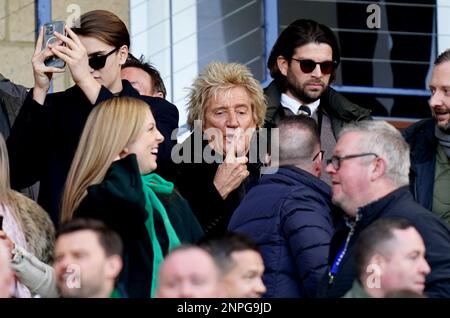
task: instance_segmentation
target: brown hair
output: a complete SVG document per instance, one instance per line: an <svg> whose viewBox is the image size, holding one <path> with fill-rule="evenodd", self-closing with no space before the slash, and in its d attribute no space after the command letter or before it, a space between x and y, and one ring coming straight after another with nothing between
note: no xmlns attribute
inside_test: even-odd
<svg viewBox="0 0 450 318"><path fill-rule="evenodd" d="M125 24L118 16L111 12L104 10L95 10L84 13L75 24L80 26L72 28L72 29L77 35L93 37L99 39L99 40L115 47L115 48L119 48L125 45L129 48L130 46L130 38L129 33Z"/></svg>

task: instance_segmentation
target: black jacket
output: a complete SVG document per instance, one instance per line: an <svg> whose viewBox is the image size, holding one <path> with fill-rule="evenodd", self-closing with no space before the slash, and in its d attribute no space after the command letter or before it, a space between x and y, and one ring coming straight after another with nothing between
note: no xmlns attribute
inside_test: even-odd
<svg viewBox="0 0 450 318"><path fill-rule="evenodd" d="M428 297L441 298L450 298L450 229L441 219L415 202L407 186L404 186L392 192L386 196L359 209L360 220L355 224L354 233L350 240L347 251L344 256L338 270L332 285L328 285L328 277L325 278L321 287L321 295L334 298L341 297L352 287L352 284L356 277L355 252L355 245L361 232L377 219L384 217L393 217L404 218L410 221L416 228L421 235L425 243L426 253L425 257L431 268L431 273L427 276L426 281L425 292ZM329 261L330 265L334 262L336 255L345 242L346 236L344 232L348 232L343 229L334 235L331 244Z"/></svg>
<svg viewBox="0 0 450 318"><path fill-rule="evenodd" d="M248 163L247 168L250 174L237 189L231 192L225 200L221 196L213 184L214 178L220 163L205 161L203 153L210 153L218 161L223 159L211 149L206 140L195 139L197 132L193 132L181 145L177 145L180 154L184 157L183 162L177 164L177 177L175 183L182 196L186 199L206 233L212 235L220 235L227 231L227 227L232 214L250 188L259 181L261 163ZM194 144L200 142L200 148Z"/></svg>
<svg viewBox="0 0 450 318"><path fill-rule="evenodd" d="M89 187L87 196L83 200L73 216L78 217L87 217L101 220L108 226L119 234L123 241L124 249L123 261L124 265L119 281L125 288L131 298L149 298L152 279L153 258L152 245L145 224L148 214L145 208L145 199L138 165L135 154L131 154L123 159L113 163L101 183ZM171 195L165 196L158 195L166 210L172 225L182 243L195 243L202 237L203 233L199 224L186 202L175 190ZM164 227L162 219L158 213L154 213L155 229L164 254L168 252L168 239Z"/></svg>
<svg viewBox="0 0 450 318"><path fill-rule="evenodd" d="M19 189L33 184L40 180L40 189L38 202L50 215L54 223L58 225L59 217L59 208L65 181L81 136L86 121L92 109L101 102L113 97L112 93L103 86L95 104L93 106L78 86L73 86L65 91L47 95L44 105L38 104L32 97L32 91L28 94L17 118L7 142L10 159L11 187L15 189ZM119 96L130 96L144 100L150 105L158 128L166 140L159 146L158 165L167 166L170 159L171 148L175 142L171 140L172 131L178 127L178 110L174 105L160 98L141 96L131 85L128 81L122 81L123 89ZM159 169L158 172L161 176L166 177Z"/></svg>
<svg viewBox="0 0 450 318"><path fill-rule="evenodd" d="M305 171L293 166L279 167L277 173L264 175L261 179L259 184L253 187L233 214L228 229L250 236L258 246L264 261L265 269L263 278L267 291L264 297L291 298L307 298L316 296L317 288L327 268L327 262L330 242L334 232L332 212L335 208L331 202L331 189L326 183Z"/></svg>
<svg viewBox="0 0 450 318"><path fill-rule="evenodd" d="M403 135L410 147L411 170L410 171L410 188L416 201L429 210L431 210L433 198L437 148L438 142L435 136L435 118L431 118L420 121L409 127L404 131Z"/></svg>
<svg viewBox="0 0 450 318"><path fill-rule="evenodd" d="M321 96L320 101L320 107L327 113L330 118L334 136L337 137L339 132L343 127L345 123L367 119L370 119L370 110L361 107L351 102L342 95L338 93L332 88L328 87ZM280 103L282 93L278 88L274 81L273 81L263 90L267 98L267 104L268 104L265 121L265 127L276 127L283 116L284 118L284 110Z"/></svg>

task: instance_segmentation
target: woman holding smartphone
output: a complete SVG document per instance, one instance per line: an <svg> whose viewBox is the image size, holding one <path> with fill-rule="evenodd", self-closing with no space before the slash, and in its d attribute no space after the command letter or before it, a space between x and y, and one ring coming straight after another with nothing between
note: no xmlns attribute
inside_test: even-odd
<svg viewBox="0 0 450 318"><path fill-rule="evenodd" d="M67 36L57 32L53 34L65 45L50 44L42 50L43 32L41 28L32 61L35 83L28 95L8 139L8 148L11 159L11 181L13 188L22 188L40 181L40 190L38 202L49 212L53 221L58 224L59 209L62 189L80 137L88 115L97 104L115 96L129 96L141 99L151 106L158 128L164 137L164 141L159 148L158 162L170 161L170 152L174 143L171 139L171 132L178 127L178 110L174 105L160 98L141 96L128 81L121 81L121 67L126 61L130 44L129 33L124 23L113 13L102 10L94 10L81 15L77 28L66 28ZM70 71L76 85L64 91L52 94L48 93L53 73L62 73L64 69L46 66L44 61L53 55L63 60Z"/></svg>

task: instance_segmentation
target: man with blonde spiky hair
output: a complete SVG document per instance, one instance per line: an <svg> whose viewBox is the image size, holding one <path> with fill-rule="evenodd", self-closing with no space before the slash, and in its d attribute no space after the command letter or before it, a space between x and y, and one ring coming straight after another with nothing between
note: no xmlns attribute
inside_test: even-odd
<svg viewBox="0 0 450 318"><path fill-rule="evenodd" d="M259 176L259 162L249 161L250 142L255 133L263 124L266 106L262 89L247 67L241 64L231 63L227 64L215 62L208 65L193 83L189 95L188 118L188 124L193 132L183 144L178 147L182 159L178 167L177 185L181 193L188 201L205 231L211 233L218 234L226 230L230 216L250 186ZM195 179L196 187L192 186ZM174 151L171 158L174 159Z"/></svg>

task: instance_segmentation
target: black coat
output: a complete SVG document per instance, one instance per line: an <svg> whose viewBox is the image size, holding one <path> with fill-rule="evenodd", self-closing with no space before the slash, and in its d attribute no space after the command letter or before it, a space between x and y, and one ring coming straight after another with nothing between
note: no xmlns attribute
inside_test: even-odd
<svg viewBox="0 0 450 318"><path fill-rule="evenodd" d="M182 196L187 200L205 232L210 235L219 235L225 233L231 216L234 211L250 188L257 184L260 176L261 163L248 163L247 168L250 174L239 187L230 193L225 200L220 195L213 183L216 172L219 166L217 162L208 163L203 156L203 153L211 153L215 160L219 161L224 159L211 149L206 140L195 139L197 132L193 132L182 144L177 146L180 155L184 157L183 162L177 164L177 175L175 183ZM196 148L195 143L200 141L200 147Z"/></svg>
<svg viewBox="0 0 450 318"><path fill-rule="evenodd" d="M153 258L152 245L145 224L148 214L145 208L145 199L138 165L135 154L131 154L123 159L117 161L112 164L103 181L99 184L88 187L88 193L75 212L74 217L87 217L101 220L108 226L119 234L124 244L124 253L123 257L124 265L119 281L125 288L131 298L149 298L152 279ZM187 203L175 190L171 195L158 195L166 210L174 230L182 243L196 243L203 235L200 225L190 209ZM162 219L158 213L154 213L155 226L158 239L165 255L168 248L168 239L164 227Z"/></svg>
<svg viewBox="0 0 450 318"><path fill-rule="evenodd" d="M32 99L32 91L28 94L17 118L7 142L10 159L10 166L11 186L15 189L26 187L40 180L40 189L38 202L50 215L56 225L59 220L59 208L65 181L81 136L86 121L92 109L101 102L113 97L112 93L103 86L95 104L93 106L78 86L73 86L65 91L47 95L44 106L39 104ZM157 161L164 171L158 170L162 177L166 177L165 170L170 170L169 166L171 149L175 141L171 140L172 131L178 127L178 110L174 105L160 98L141 96L131 85L128 81L122 81L123 89L119 96L128 96L142 99L150 105L158 128L166 140L159 147L158 159Z"/></svg>
<svg viewBox="0 0 450 318"><path fill-rule="evenodd" d="M404 131L403 135L410 147L411 170L410 173L410 188L416 201L427 209L431 211L433 198L436 161L436 157L438 142L437 138L435 136L435 118L420 121L409 127Z"/></svg>
<svg viewBox="0 0 450 318"><path fill-rule="evenodd" d="M321 295L334 298L343 296L352 286L352 284L356 277L355 252L355 245L361 232L376 220L385 217L393 217L404 218L411 222L416 228L423 238L426 250L426 259L431 268L431 273L427 276L426 281L425 292L428 297L450 297L450 228L438 217L415 202L407 186L404 186L394 191L382 198L359 209L359 213L361 218L355 226L354 234L350 240L347 251L344 256L338 270L332 285L328 287L328 277L325 278L321 287ZM339 250L345 241L346 236L342 231L338 231L333 237L330 248L330 255L329 260L331 266Z"/></svg>

